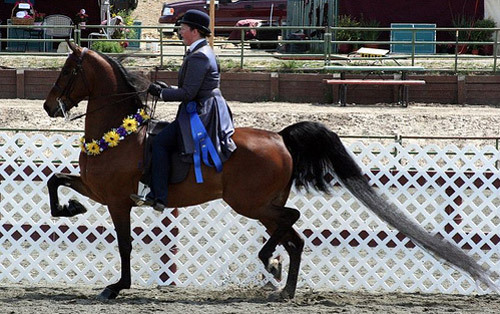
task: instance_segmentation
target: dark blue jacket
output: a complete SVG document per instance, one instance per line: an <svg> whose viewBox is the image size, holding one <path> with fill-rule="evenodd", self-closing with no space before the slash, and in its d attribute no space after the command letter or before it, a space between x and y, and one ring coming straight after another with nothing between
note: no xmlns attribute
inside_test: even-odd
<svg viewBox="0 0 500 314"><path fill-rule="evenodd" d="M213 51L205 40L197 45L185 58L178 76L178 86L162 90L162 99L166 101L181 101L177 114L176 119L178 119L182 135L185 155L194 153L194 143L191 135L189 117L186 111L186 104L195 100L198 104L198 112L200 117L222 160L225 161L236 148L236 146L230 137L234 132L234 127L230 110L219 89L220 83L220 75L218 65Z"/></svg>

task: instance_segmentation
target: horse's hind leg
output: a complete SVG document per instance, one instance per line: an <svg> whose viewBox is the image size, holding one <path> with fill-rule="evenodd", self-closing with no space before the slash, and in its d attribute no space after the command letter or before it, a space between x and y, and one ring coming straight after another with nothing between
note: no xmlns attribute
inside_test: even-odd
<svg viewBox="0 0 500 314"><path fill-rule="evenodd" d="M289 228L287 234L283 237L281 242L285 248L290 258L290 263L288 273L287 281L285 286L281 292L280 296L285 299L294 298L299 273L302 254L304 245L304 241L299 235L293 228Z"/></svg>
<svg viewBox="0 0 500 314"><path fill-rule="evenodd" d="M294 230L292 226L300 218L300 213L295 209L284 207L279 207L273 206L272 212L276 214L274 219L268 217L259 219L267 228L271 235L269 239L264 245L258 255L267 270L274 275L279 271L276 266L270 263L270 259L278 244L282 243L289 254L290 262L288 276L286 285L281 294L281 298L293 298L295 293L296 285L300 266L301 258L304 242Z"/></svg>
<svg viewBox="0 0 500 314"><path fill-rule="evenodd" d="M81 203L76 200L70 200L67 205L60 205L58 195L58 188L61 186L65 186L72 189L81 194L85 196L89 196L89 192L87 188L82 181L80 176L60 173L55 173L57 174L52 175L47 184L48 188L51 212L52 217L71 217L86 212L85 207Z"/></svg>

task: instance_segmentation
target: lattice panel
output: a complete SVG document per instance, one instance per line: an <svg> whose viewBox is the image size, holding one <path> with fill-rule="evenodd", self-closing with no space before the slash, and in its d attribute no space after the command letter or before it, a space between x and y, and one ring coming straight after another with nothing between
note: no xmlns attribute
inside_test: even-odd
<svg viewBox="0 0 500 314"><path fill-rule="evenodd" d="M0 207L0 280L4 282L27 282L105 284L116 281L120 275L120 263L112 224L106 209L66 188L60 188L61 203L76 197L88 208L87 214L71 218L51 218L46 187L47 178L54 172L78 173L78 135L45 135L26 133L0 132ZM497 167L500 152L492 146L478 147L474 146L402 145L398 143L370 143L354 142L349 147L376 189L385 197L414 218L431 233L438 233L466 250L482 264L498 270L499 262L500 220L497 209L500 203L497 191L500 183ZM331 196L294 191L287 205L300 209L302 216L296 227L307 241L299 281L299 287L338 289L460 293L486 292L464 274L445 266L418 248L414 248L407 240L365 208L335 181ZM283 284L268 276L256 256L267 236L263 227L256 222L234 214L223 201L214 202L159 214L148 208L134 208L132 215L133 241L132 266L133 282L140 285L163 284L206 286ZM288 258L281 246L276 253L287 268Z"/></svg>

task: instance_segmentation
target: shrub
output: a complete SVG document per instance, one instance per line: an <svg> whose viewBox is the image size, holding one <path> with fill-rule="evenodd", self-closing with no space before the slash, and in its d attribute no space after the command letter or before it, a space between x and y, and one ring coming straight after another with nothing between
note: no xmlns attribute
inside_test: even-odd
<svg viewBox="0 0 500 314"><path fill-rule="evenodd" d="M97 41L96 41L92 43L91 49L97 51L104 53L121 53L125 50L124 49L120 43L118 42Z"/></svg>

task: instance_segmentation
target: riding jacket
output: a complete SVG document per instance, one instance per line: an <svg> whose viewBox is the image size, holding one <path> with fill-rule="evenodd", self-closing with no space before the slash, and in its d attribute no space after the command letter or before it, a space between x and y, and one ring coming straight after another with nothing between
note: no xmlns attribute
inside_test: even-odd
<svg viewBox="0 0 500 314"><path fill-rule="evenodd" d="M177 100L181 101L177 113L176 119L178 119L185 154L190 156L194 151L194 144L190 128L190 121L189 116L186 110L186 104L192 101L196 101L198 113L223 162L227 160L232 152L237 148L231 136L234 132L234 127L231 113L229 108L219 89L220 83L220 76L219 69L214 52L204 39L190 52L186 55L178 75L178 86L173 86L163 89L161 95L163 100L168 101L173 101Z"/></svg>

